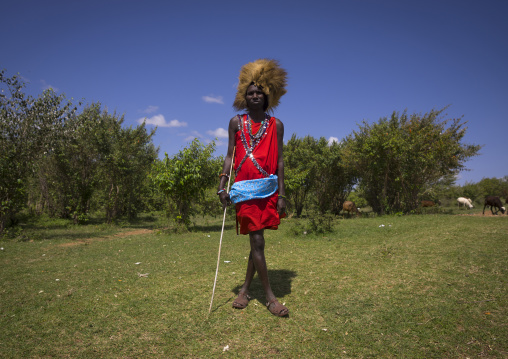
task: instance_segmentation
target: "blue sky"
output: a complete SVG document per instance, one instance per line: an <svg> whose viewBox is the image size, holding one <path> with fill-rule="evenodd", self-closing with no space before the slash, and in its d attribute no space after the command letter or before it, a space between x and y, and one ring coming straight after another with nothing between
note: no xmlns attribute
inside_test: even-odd
<svg viewBox="0 0 508 359"><path fill-rule="evenodd" d="M35 95L49 87L71 98L89 103L99 101L110 111L125 115L125 124L135 126L144 118L159 125L154 141L162 153L175 154L196 136L205 143L218 136L217 155L226 153L224 133L229 120L235 113L232 108L240 66L259 58L276 58L289 74L288 91L274 114L284 122L286 141L294 132L299 137L310 136L342 139L356 129L362 120L373 122L394 112L423 113L449 105L446 118L462 118L469 123L465 142L484 145L480 155L465 163L471 171L461 173L457 183L476 182L485 177L502 177L508 175L506 140L508 132L508 2L504 0L472 1L468 0L414 1L403 0L297 1L154 1L104 0L98 1L2 0L2 45L0 49L0 67L7 70L8 76L19 72L30 84L27 91Z"/></svg>

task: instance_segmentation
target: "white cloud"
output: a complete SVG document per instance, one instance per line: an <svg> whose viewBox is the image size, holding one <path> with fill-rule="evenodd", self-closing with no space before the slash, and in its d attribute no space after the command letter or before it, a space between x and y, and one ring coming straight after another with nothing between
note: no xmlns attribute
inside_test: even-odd
<svg viewBox="0 0 508 359"><path fill-rule="evenodd" d="M222 146L226 145L227 147L227 141L222 141L218 139L213 139L205 136L199 132L194 130L193 131L179 134L177 135L184 137L183 140L184 143L187 143L191 142L195 139L199 139L202 143L207 144L212 143L210 142L215 141L216 146ZM227 132L225 130L218 128L220 129L218 129L214 131L207 131L208 136L209 135L214 135L214 137L224 137L223 134L221 136L221 131L222 131L226 132L226 136L225 136L227 139Z"/></svg>
<svg viewBox="0 0 508 359"><path fill-rule="evenodd" d="M228 138L228 131L222 128L218 128L215 130L211 130L207 131L207 134L219 138Z"/></svg>
<svg viewBox="0 0 508 359"><path fill-rule="evenodd" d="M202 97L203 101L207 102L208 103L213 103L224 104L222 96L217 96L212 95L208 96L204 96Z"/></svg>
<svg viewBox="0 0 508 359"><path fill-rule="evenodd" d="M189 136L188 134L190 133L180 134L186 136L183 141L185 142L189 142L195 139L195 138L202 139L203 139L204 136L197 131L191 131Z"/></svg>
<svg viewBox="0 0 508 359"><path fill-rule="evenodd" d="M159 108L158 106L153 106L151 105L146 108L146 109L141 112L146 113L147 113L147 114L156 112Z"/></svg>
<svg viewBox="0 0 508 359"><path fill-rule="evenodd" d="M328 144L329 146L333 144L333 142L336 142L337 144L339 143L339 139L336 137L329 137L328 142Z"/></svg>
<svg viewBox="0 0 508 359"><path fill-rule="evenodd" d="M137 120L138 123L142 123L144 122L147 124L156 126L161 127L186 127L188 123L184 122L181 122L175 119L168 122L167 122L162 114L157 115L153 116L150 118L141 118Z"/></svg>

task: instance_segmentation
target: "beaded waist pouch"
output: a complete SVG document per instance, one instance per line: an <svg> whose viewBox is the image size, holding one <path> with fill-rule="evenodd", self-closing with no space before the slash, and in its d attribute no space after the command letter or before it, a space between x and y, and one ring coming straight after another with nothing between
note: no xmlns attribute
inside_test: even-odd
<svg viewBox="0 0 508 359"><path fill-rule="evenodd" d="M238 203L253 199L259 199L268 197L275 193L278 189L278 175L271 175L268 177L259 179L240 181L233 184L229 193L231 201L235 204Z"/></svg>

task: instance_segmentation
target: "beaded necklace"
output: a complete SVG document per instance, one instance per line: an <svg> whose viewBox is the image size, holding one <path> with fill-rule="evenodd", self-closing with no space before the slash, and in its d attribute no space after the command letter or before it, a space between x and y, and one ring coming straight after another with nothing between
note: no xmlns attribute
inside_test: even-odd
<svg viewBox="0 0 508 359"><path fill-rule="evenodd" d="M265 120L261 124L260 128L255 135L252 134L251 127L250 117L248 115L244 115L244 119L242 119L240 115L236 115L238 116L238 124L242 143L246 152L245 156L244 156L235 172L237 175L240 170L243 164L247 158L250 158L254 165L260 172L263 176L268 177L269 175L259 164L254 157L253 153L254 149L259 143L264 136L266 135L269 124L269 119L268 115L265 115ZM245 132L248 132L249 138L247 141ZM245 127L247 127L247 131L245 131Z"/></svg>
<svg viewBox="0 0 508 359"><path fill-rule="evenodd" d="M262 138L265 133L268 126L268 124L269 118L267 114L265 114L265 119L261 121L261 124L258 130L255 134L252 134L252 129L251 131L252 125L252 120L248 114L247 117L247 126L250 138L251 147L253 144L253 142L258 142Z"/></svg>

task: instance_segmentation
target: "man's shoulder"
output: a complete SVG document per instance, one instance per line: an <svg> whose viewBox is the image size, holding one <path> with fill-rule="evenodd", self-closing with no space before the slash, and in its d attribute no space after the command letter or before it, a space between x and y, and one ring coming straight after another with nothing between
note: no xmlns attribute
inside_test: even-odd
<svg viewBox="0 0 508 359"><path fill-rule="evenodd" d="M237 115L233 116L230 120L230 124L238 124L239 121L241 117L241 115Z"/></svg>
<svg viewBox="0 0 508 359"><path fill-rule="evenodd" d="M280 119L276 118L274 118L277 126L279 129L284 127L283 123Z"/></svg>
<svg viewBox="0 0 508 359"><path fill-rule="evenodd" d="M235 131L236 132L237 132L239 127L241 116L242 115L236 115L230 119L229 126L230 129Z"/></svg>

